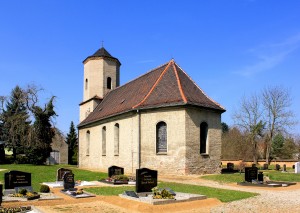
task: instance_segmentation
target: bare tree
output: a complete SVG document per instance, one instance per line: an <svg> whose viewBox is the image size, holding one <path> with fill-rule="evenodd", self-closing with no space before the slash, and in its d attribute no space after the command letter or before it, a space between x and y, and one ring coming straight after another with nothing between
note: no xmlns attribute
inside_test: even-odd
<svg viewBox="0 0 300 213"><path fill-rule="evenodd" d="M239 110L234 112L233 117L236 126L237 126L248 136L247 139L252 145L253 161L256 165L257 164L258 156L258 143L259 139L262 135L264 124L262 121L262 111L260 99L256 94L254 94L248 99L244 97L243 97L241 101Z"/></svg>
<svg viewBox="0 0 300 213"><path fill-rule="evenodd" d="M265 111L266 131L266 163L269 163L269 160L271 151L271 147L273 139L276 133L281 132L286 133L289 128L293 127L297 123L293 120L294 114L290 109L292 103L292 99L288 90L282 87L277 86L275 87L268 87L263 90L262 95L263 106Z"/></svg>

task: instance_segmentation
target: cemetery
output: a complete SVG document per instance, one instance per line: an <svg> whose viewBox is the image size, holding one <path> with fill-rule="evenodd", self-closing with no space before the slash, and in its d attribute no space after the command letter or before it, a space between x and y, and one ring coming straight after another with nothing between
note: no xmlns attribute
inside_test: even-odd
<svg viewBox="0 0 300 213"><path fill-rule="evenodd" d="M127 176L123 168L116 166L110 166L107 170L106 178L101 175L100 180L105 180L106 182L100 181L95 178L84 181L81 175L78 179L75 171L75 174L72 168L59 168L51 174L53 181L39 181L39 188L33 186L33 180L37 177L30 172L14 170L3 172L3 188L2 207L9 208L18 208L31 209L32 212L38 212L38 208L43 209L38 203L48 202L49 209L54 203L59 202L68 203L77 200L84 205L84 203L95 202L98 198L99 194L94 192L94 189L105 190L109 191L113 189L120 191L114 195L124 200L117 201L122 203L137 202L141 205L160 206L165 206L169 208L176 203L183 205L188 202L191 206L195 202L206 202L211 196L208 192L200 193L186 192L172 183L164 182L162 185L159 180L159 175L157 171L147 168L136 169L134 178L129 175ZM298 163L294 168L284 166L271 168L264 170L264 165L256 166L246 166L241 173L234 164L229 164L229 170L238 170L231 174L238 175L244 179L236 185L237 188L242 187L274 188L282 188L295 186L298 181L275 181L266 179L267 175L275 173L285 175L297 175L296 173L300 172ZM108 183L107 178L113 178L116 176L125 176L130 177L135 180L132 185L125 182L116 184ZM227 197L219 193L219 199L223 202L228 202L222 199ZM232 175L230 174L220 174L223 176ZM188 188L187 184L184 188ZM199 188L197 186L192 188Z"/></svg>

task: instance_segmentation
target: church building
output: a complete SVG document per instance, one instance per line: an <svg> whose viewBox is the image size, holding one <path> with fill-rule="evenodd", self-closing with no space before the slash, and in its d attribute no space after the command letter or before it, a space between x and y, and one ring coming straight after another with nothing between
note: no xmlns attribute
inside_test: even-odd
<svg viewBox="0 0 300 213"><path fill-rule="evenodd" d="M120 61L108 53L106 49L102 47L92 55L83 60L84 67L83 90L83 100L80 104L80 122L78 126L79 134L79 167L107 171L107 168L113 165L123 167L126 174L134 174L137 168L147 168L157 170L159 174L197 174L216 173L220 172L221 140L221 114L226 111L222 106L207 96L204 92L173 59L164 64L125 84L120 87Z"/></svg>

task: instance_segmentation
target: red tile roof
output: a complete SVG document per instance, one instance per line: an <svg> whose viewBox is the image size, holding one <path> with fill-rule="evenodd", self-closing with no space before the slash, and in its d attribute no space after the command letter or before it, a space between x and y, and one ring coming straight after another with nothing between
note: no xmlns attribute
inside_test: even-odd
<svg viewBox="0 0 300 213"><path fill-rule="evenodd" d="M226 110L222 106L207 96L195 83L172 59L171 61L153 70L130 82L111 91L104 97L102 101L88 117L79 124L79 127L110 117L139 109L145 109L181 105L192 105L211 109L223 112Z"/></svg>

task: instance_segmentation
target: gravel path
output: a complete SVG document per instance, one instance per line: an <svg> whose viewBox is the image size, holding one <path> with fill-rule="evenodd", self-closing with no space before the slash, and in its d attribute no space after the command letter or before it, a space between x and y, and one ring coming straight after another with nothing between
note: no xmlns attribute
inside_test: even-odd
<svg viewBox="0 0 300 213"><path fill-rule="evenodd" d="M243 191L259 193L260 195L250 198L231 202L216 206L211 208L209 212L216 213L233 213L237 212L250 213L256 212L263 213L269 212L276 213L300 212L300 186L299 184L286 187L267 188L257 187L248 187L238 186L234 184L220 184L216 182L203 180L196 177L163 177L159 179L162 181L168 181L192 184L197 185L208 186L218 188L229 189Z"/></svg>

